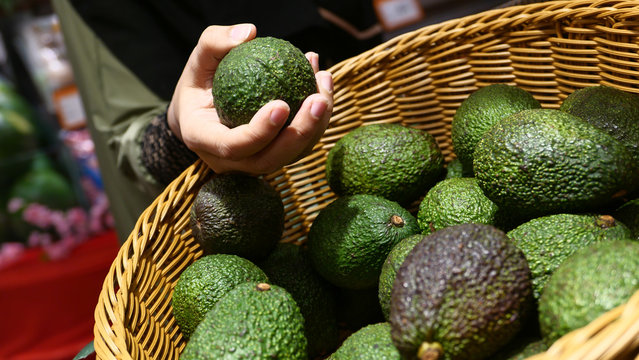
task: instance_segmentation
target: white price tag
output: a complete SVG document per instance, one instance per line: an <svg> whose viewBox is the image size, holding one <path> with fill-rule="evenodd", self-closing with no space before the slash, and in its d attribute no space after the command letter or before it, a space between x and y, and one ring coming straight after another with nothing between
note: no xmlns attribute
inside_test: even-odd
<svg viewBox="0 0 639 360"><path fill-rule="evenodd" d="M422 7L417 0L376 0L374 4L378 17L383 27L387 30L392 30L420 21L424 16Z"/></svg>

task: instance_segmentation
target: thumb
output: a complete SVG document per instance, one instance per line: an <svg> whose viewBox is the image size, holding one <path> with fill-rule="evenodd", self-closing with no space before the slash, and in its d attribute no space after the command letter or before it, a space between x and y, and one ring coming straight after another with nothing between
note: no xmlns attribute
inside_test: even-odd
<svg viewBox="0 0 639 360"><path fill-rule="evenodd" d="M252 24L247 23L230 26L208 26L202 33L187 62L183 75L185 85L192 86L198 88L206 88L211 86L213 75L222 58L234 47L255 37L256 33L256 27Z"/></svg>

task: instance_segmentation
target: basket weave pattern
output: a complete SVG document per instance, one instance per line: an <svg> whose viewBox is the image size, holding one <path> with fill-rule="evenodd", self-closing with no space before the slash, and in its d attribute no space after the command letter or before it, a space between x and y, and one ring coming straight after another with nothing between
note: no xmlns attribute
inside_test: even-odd
<svg viewBox="0 0 639 360"><path fill-rule="evenodd" d="M639 1L608 1L562 0L501 8L429 26L400 36L332 67L335 87L333 115L328 128L312 154L294 164L265 177L282 195L287 214L282 242L304 242L310 225L319 211L335 198L324 178L324 164L328 150L347 132L364 124L393 122L425 130L434 136L448 161L454 158L450 137L450 126L454 113L463 100L480 87L499 82L518 86L528 91L546 108L558 108L564 98L576 89L598 84L608 85L630 92L639 93ZM188 225L189 209L200 186L213 175L204 163L197 161L167 187L139 218L135 228L120 250L105 280L95 313L95 348L99 359L177 359L186 344L172 315L170 302L173 289L181 271L203 254L192 238ZM637 357L639 346L639 292L625 304L609 312L587 326L561 338L546 352L531 358L535 360L568 359L631 359Z"/></svg>

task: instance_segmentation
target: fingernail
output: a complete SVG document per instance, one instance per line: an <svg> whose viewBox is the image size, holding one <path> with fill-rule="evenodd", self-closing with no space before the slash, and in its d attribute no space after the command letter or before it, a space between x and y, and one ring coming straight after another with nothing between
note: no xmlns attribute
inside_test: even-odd
<svg viewBox="0 0 639 360"><path fill-rule="evenodd" d="M236 25L231 28L230 33L231 38L237 41L243 41L247 39L250 34L252 30L252 26L249 24L238 24L240 25Z"/></svg>
<svg viewBox="0 0 639 360"><path fill-rule="evenodd" d="M318 119L323 115L327 108L328 104L323 100L314 100L311 106L310 112L312 116L316 119Z"/></svg>
<svg viewBox="0 0 639 360"><path fill-rule="evenodd" d="M270 116L270 121L276 126L281 126L283 122L287 119L288 115L286 110L279 107L276 107L271 111Z"/></svg>
<svg viewBox="0 0 639 360"><path fill-rule="evenodd" d="M330 93L334 92L333 91L333 81L332 76L330 73L326 72L322 72L321 76L320 77L320 84L324 89Z"/></svg>

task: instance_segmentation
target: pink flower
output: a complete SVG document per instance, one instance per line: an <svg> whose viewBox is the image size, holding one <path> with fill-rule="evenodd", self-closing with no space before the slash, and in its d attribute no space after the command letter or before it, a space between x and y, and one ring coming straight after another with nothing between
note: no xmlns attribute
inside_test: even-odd
<svg viewBox="0 0 639 360"><path fill-rule="evenodd" d="M7 210L11 213L15 213L22 209L24 205L24 200L21 198L11 198L8 203L7 206Z"/></svg>
<svg viewBox="0 0 639 360"><path fill-rule="evenodd" d="M27 222L40 228L45 229L52 224L51 219L51 212L46 206L36 203L29 203L22 213L22 218Z"/></svg>

